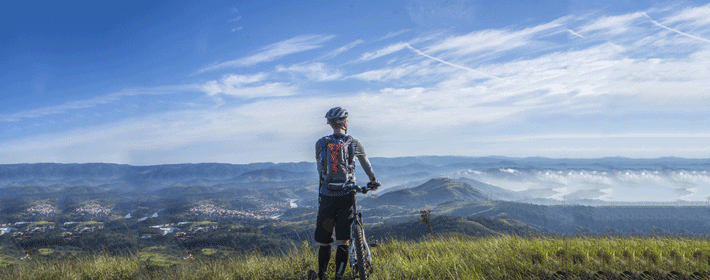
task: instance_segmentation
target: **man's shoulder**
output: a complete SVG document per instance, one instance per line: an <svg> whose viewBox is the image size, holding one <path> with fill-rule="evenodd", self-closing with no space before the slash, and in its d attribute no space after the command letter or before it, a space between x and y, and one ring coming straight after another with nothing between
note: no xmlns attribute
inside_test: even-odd
<svg viewBox="0 0 710 280"><path fill-rule="evenodd" d="M354 138L353 136L349 135L338 136L334 135L328 135L320 138L316 143L316 145L324 145L329 141L337 139L344 140L350 142L359 144L359 141Z"/></svg>
<svg viewBox="0 0 710 280"><path fill-rule="evenodd" d="M357 139L352 136L348 135L348 138L349 136L351 142L354 144L359 145L360 143Z"/></svg>
<svg viewBox="0 0 710 280"><path fill-rule="evenodd" d="M317 139L316 146L326 145L325 144L329 139L330 135L326 136L321 137L318 141Z"/></svg>

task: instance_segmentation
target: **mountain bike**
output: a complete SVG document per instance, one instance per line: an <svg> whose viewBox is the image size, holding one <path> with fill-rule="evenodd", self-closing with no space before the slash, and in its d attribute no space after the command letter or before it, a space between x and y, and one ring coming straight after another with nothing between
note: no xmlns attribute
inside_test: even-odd
<svg viewBox="0 0 710 280"><path fill-rule="evenodd" d="M351 235L350 258L351 266L361 280L368 279L368 275L372 273L372 257L370 249L366 239L362 218L362 214L358 210L356 203L354 204L355 210L355 218L351 225ZM355 185L352 188L354 192L366 193L371 189L368 187L362 187Z"/></svg>

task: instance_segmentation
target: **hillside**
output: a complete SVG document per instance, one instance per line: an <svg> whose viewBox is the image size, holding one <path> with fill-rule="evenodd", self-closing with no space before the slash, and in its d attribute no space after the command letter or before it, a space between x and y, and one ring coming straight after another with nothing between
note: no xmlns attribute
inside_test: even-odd
<svg viewBox="0 0 710 280"><path fill-rule="evenodd" d="M709 258L710 242L699 239L644 238L526 238L505 236L483 238L436 237L416 242L386 241L372 247L374 279L624 279L707 279L710 275ZM104 253L78 258L47 258L39 256L31 260L20 260L16 258L0 258L0 273L8 279L28 280L43 279L165 279L305 279L307 269L317 269L317 250L306 243L293 245L281 255L263 254L256 252L236 258L226 258L213 250L195 250L194 254L174 256L160 253L153 247L134 256L112 256ZM345 269L345 279L354 279L354 274L351 269ZM328 273L331 278L334 274L334 266L331 261Z"/></svg>
<svg viewBox="0 0 710 280"><path fill-rule="evenodd" d="M523 194L505 189L503 188L468 178L462 177L455 180L467 184L485 194L489 199L493 200L516 201L527 199L528 197Z"/></svg>
<svg viewBox="0 0 710 280"><path fill-rule="evenodd" d="M435 216L431 218L432 234L435 236L452 236L485 237L509 235L527 236L544 234L542 230L514 221L479 216L467 217L441 216ZM368 238L375 240L388 240L392 239L403 240L419 240L425 237L429 234L426 224L420 220L412 220L407 222L395 223L385 223L381 225L377 225L367 229Z"/></svg>
<svg viewBox="0 0 710 280"><path fill-rule="evenodd" d="M443 203L432 209L432 213L464 217L477 216L515 220L534 227L547 230L556 234L581 232L601 234L620 234L639 233L669 235L676 233L704 235L710 233L710 222L707 218L710 213L710 209L706 207L639 206L611 206L599 207L575 205L562 205L552 206L500 201L484 201L478 202L452 201L448 203Z"/></svg>
<svg viewBox="0 0 710 280"><path fill-rule="evenodd" d="M419 208L431 207L446 201L455 200L480 201L487 200L487 198L483 193L467 184L463 183L447 178L434 178L419 186L412 188L403 189L385 193L377 197L367 201L363 201L363 205L373 206L382 205L394 205L402 207Z"/></svg>

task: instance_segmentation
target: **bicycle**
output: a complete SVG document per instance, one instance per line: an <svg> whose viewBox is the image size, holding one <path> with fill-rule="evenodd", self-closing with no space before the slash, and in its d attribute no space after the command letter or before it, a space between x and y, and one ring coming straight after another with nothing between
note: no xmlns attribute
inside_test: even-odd
<svg viewBox="0 0 710 280"><path fill-rule="evenodd" d="M372 262L372 257L370 249L366 239L362 218L362 214L358 210L357 205L357 201L356 199L353 205L355 212L355 217L351 225L350 263L352 268L361 280L366 280L373 271ZM364 187L364 188L357 185L352 185L350 190L356 193L366 193L373 189L368 186ZM308 279L317 279L317 273L312 270L308 270Z"/></svg>
<svg viewBox="0 0 710 280"><path fill-rule="evenodd" d="M358 211L356 201L354 205L355 211L355 218L351 225L351 234L352 242L350 248L350 258L351 266L358 275L361 280L366 280L372 272L372 257L370 249L366 239L362 218L362 213ZM372 188L368 187L362 188L359 186L355 185L351 188L357 193L358 192L365 194Z"/></svg>

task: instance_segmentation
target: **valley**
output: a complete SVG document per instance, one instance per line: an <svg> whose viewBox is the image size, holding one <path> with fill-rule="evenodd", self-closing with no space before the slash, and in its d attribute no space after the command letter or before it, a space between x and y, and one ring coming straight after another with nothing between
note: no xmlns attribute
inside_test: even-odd
<svg viewBox="0 0 710 280"><path fill-rule="evenodd" d="M17 259L27 254L50 258L102 251L164 257L185 255L209 257L238 255L255 250L267 254L283 252L304 241L311 242L317 207L317 185L313 163L262 163L245 165L213 164L195 164L152 166L132 166L105 164L46 164L0 165L0 235L1 253ZM378 191L359 196L358 204L364 216L369 240L376 242L391 240L419 240L429 235L482 237L491 236L563 236L570 235L593 236L703 236L710 233L709 209L706 201L677 200L637 201L617 201L587 198L558 200L550 197L563 197L555 189L579 187L581 180L570 180L583 172L590 174L671 174L662 179L669 182L680 173L692 175L683 180L675 179L685 189L701 189L706 187L708 165L707 161L672 159L642 160L624 159L574 160L442 157L374 158L373 163L384 186ZM489 183L521 181L520 186L541 184L540 174L567 174L567 186L559 182L542 188L503 187ZM422 210L431 211L431 234L419 214ZM644 181L638 178L632 185L611 186L617 188L634 188ZM593 185L602 179L591 175L586 182Z"/></svg>

